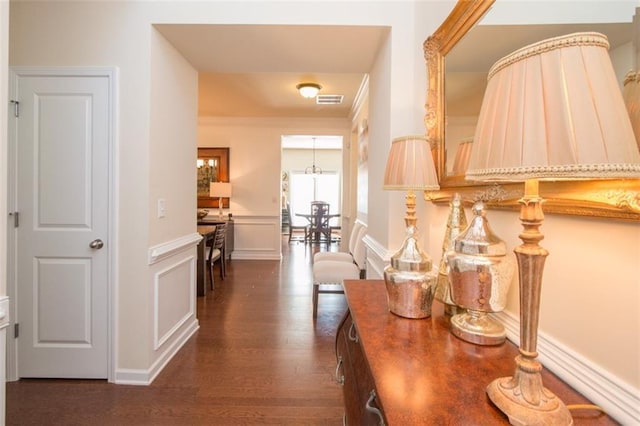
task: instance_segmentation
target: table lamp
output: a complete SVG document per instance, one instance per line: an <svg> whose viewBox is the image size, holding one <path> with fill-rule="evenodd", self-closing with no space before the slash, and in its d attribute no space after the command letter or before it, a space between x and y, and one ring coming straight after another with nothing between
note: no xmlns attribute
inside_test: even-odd
<svg viewBox="0 0 640 426"><path fill-rule="evenodd" d="M598 33L575 33L546 40L524 47L498 61L489 71L488 82L479 117L466 179L478 181L524 181L524 194L520 201L520 219L524 229L519 236L523 243L515 251L519 271L520 303L520 343L514 376L495 379L487 388L488 397L507 416L512 424L572 424L572 418L565 404L543 386L541 375L542 366L537 359L537 336L543 267L548 252L538 244L544 238L539 229L544 219L542 206L543 200L538 191L538 181L607 178L640 178L640 158L630 122L608 53L609 44L605 36Z"/></svg>
<svg viewBox="0 0 640 426"><path fill-rule="evenodd" d="M232 187L231 183L227 182L210 182L210 197L215 198L219 198L219 206L218 212L219 220L223 220L223 198L231 197L232 193Z"/></svg>
<svg viewBox="0 0 640 426"><path fill-rule="evenodd" d="M640 72L629 71L624 79L623 92L624 98L633 128L639 151L640 149Z"/></svg>
<svg viewBox="0 0 640 426"><path fill-rule="evenodd" d="M405 199L406 205L405 223L406 227L406 238L400 250L391 257L390 264L383 271L388 298L389 310L396 315L408 318L425 318L431 316L431 307L437 279L437 271L433 268L431 258L418 246L415 208L416 204L414 190L437 190L439 187L429 143L424 136L404 136L393 139L385 170L383 189L388 190L407 190Z"/></svg>
<svg viewBox="0 0 640 426"><path fill-rule="evenodd" d="M453 175L456 176L464 175L467 169L471 151L473 142L473 139L460 142L456 150L452 172Z"/></svg>

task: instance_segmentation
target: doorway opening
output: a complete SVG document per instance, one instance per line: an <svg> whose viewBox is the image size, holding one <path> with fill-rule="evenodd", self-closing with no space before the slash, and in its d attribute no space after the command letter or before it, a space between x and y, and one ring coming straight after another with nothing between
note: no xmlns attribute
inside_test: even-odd
<svg viewBox="0 0 640 426"><path fill-rule="evenodd" d="M327 135L286 135L281 138L282 154L281 170L282 178L281 186L282 202L282 233L288 235L291 230L290 225L304 225L306 218L295 216L299 214L309 214L311 210L311 203L315 201L323 201L329 205L329 213L340 214L342 207L342 189L343 137ZM338 230L340 229L340 217L331 218L331 226ZM300 240L299 236L293 240ZM335 236L339 238L339 233Z"/></svg>

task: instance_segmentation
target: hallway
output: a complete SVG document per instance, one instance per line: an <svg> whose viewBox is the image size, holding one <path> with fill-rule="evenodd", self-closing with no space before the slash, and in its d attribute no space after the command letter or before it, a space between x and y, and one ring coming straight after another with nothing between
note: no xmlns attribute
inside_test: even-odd
<svg viewBox="0 0 640 426"><path fill-rule="evenodd" d="M221 282L217 268L214 276L216 288L197 300L200 328L149 387L110 384L103 381L77 380L24 380L8 383L6 425L313 425L338 425L342 423L342 390L334 378L335 365L334 338L337 327L346 309L344 295L323 295L320 300L317 322L313 323L311 297L311 257L315 249L296 242L289 244L283 238L283 261L233 261L229 264L225 280Z"/></svg>

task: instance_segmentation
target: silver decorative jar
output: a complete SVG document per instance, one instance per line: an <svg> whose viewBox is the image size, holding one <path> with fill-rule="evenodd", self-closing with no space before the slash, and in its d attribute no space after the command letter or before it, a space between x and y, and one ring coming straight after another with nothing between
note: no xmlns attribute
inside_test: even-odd
<svg viewBox="0 0 640 426"><path fill-rule="evenodd" d="M384 277L388 299L389 311L401 317L419 319L431 316L431 310L437 277L437 272L433 267L431 259L418 245L415 235L415 226L407 226L408 235L399 251L391 257L390 264L384 271Z"/></svg>
<svg viewBox="0 0 640 426"><path fill-rule="evenodd" d="M473 205L473 218L467 228L454 240L454 250L446 254L449 267L449 275L451 298L456 305L468 311L451 317L451 330L454 335L466 341L481 345L496 345L504 342L506 335L503 325L486 314L501 311L505 308L508 293L515 269L515 259L507 253L506 244L493 233L486 218L484 204L480 201Z"/></svg>

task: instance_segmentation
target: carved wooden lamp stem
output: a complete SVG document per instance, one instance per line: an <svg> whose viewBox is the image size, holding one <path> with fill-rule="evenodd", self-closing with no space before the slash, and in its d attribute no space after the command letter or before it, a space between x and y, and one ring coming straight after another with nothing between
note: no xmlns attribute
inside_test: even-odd
<svg viewBox="0 0 640 426"><path fill-rule="evenodd" d="M543 386L541 375L542 366L537 359L537 332L538 326L542 277L544 265L548 251L538 244L545 237L538 230L544 220L542 206L543 200L538 193L538 182L535 178L525 181L525 194L519 201L521 205L520 219L524 229L519 237L524 243L514 250L518 262L520 294L520 354L516 359L516 369L513 377L495 379L487 388L488 395L492 402L508 416L512 424L572 424L571 415L563 402Z"/></svg>

